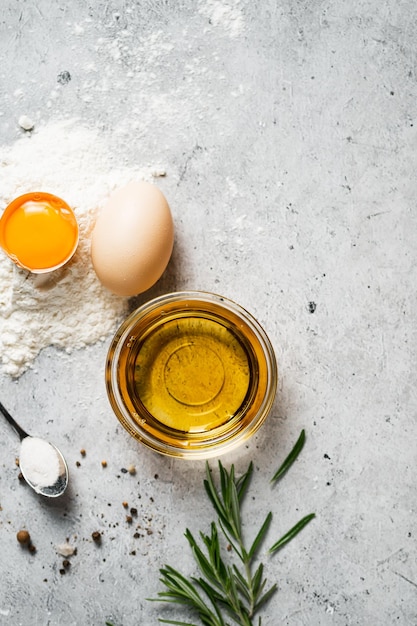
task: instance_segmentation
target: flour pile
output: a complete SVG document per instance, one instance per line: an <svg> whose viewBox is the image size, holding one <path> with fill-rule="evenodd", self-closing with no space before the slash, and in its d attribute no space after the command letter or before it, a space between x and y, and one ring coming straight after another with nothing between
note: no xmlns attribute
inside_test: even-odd
<svg viewBox="0 0 417 626"><path fill-rule="evenodd" d="M79 225L80 239L78 250L70 263L53 274L35 275L18 269L0 249L0 357L3 371L13 377L19 377L33 362L40 350L48 346L54 346L70 351L101 340L113 332L127 309L127 300L109 293L99 282L90 262L90 237L97 213L112 191L132 180L151 180L153 175L150 170L115 169L111 161L109 148L98 131L80 127L74 120L46 125L30 135L23 136L14 145L0 147L0 206L2 211L16 196L32 191L45 191L61 197L73 208Z"/></svg>

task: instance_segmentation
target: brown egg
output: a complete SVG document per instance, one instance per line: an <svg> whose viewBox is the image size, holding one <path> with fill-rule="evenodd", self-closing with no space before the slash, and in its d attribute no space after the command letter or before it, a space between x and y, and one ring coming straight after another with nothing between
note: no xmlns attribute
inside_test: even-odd
<svg viewBox="0 0 417 626"><path fill-rule="evenodd" d="M172 252L174 237L174 229L171 211L163 193L154 185L144 182L132 182L113 193L99 215L93 230L91 244L91 256L94 269L101 283L111 291L122 296L131 296L144 292L156 283L166 268Z"/></svg>

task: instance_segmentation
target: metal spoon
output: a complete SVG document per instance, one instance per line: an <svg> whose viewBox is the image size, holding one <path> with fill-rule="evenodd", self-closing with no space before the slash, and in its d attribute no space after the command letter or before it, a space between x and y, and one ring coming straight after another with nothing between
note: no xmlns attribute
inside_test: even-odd
<svg viewBox="0 0 417 626"><path fill-rule="evenodd" d="M17 433L21 440L21 453L19 461L20 469L24 478L29 485L37 493L49 497L56 497L63 494L68 484L68 468L65 460L61 452L52 444L42 439L31 436L23 430L0 402L0 411Z"/></svg>

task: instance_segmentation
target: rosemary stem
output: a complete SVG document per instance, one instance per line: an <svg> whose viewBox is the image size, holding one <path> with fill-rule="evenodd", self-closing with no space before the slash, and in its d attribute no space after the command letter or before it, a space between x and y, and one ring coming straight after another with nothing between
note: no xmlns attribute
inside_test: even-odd
<svg viewBox="0 0 417 626"><path fill-rule="evenodd" d="M250 594L250 598L249 615L251 618L253 616L255 601L253 590L252 579L250 559L246 559L244 564L248 586Z"/></svg>
<svg viewBox="0 0 417 626"><path fill-rule="evenodd" d="M248 589L250 596L250 601L247 613L241 611L241 619L245 621L241 626L253 626L251 617L252 618L254 613L255 599L254 595L252 575L251 566L251 558L248 554L245 548L243 538L241 533L237 533L236 540L237 538L240 551L240 557L244 566L247 581L248 585Z"/></svg>

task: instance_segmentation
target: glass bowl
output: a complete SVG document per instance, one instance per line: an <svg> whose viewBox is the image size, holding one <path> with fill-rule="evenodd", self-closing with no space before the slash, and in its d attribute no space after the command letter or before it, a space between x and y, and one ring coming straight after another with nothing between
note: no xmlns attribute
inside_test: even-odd
<svg viewBox="0 0 417 626"><path fill-rule="evenodd" d="M214 457L234 449L254 434L267 417L275 397L278 377L276 360L271 343L262 327L249 313L236 303L216 294L197 291L184 291L160 296L144 304L130 314L117 331L108 350L105 373L107 392L112 408L123 427L136 439L153 450L170 456L190 459Z"/></svg>

